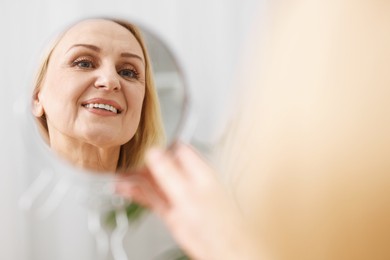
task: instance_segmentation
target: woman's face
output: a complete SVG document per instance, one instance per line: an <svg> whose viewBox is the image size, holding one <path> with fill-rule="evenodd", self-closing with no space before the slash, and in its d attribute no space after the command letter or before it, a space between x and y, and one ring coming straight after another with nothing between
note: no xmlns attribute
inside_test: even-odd
<svg viewBox="0 0 390 260"><path fill-rule="evenodd" d="M95 19L83 21L77 24L67 31L54 50L49 61L47 72L41 89L37 96L37 103L43 108L47 121L51 143L57 138L61 140L71 140L77 142L86 143L103 148L119 146L129 141L134 135L140 122L140 118L145 91L145 61L141 46L131 32L125 28L111 21Z"/></svg>

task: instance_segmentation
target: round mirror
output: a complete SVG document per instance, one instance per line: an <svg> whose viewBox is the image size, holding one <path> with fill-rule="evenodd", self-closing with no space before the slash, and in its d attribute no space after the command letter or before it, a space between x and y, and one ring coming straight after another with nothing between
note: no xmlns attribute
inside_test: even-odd
<svg viewBox="0 0 390 260"><path fill-rule="evenodd" d="M172 143L179 131L186 108L186 93L185 80L175 57L158 36L143 27L122 19L100 18L94 18L78 21L65 29L56 37L43 56L32 91L31 100L32 115L40 136L55 155L79 169L96 174L128 173L143 164L145 151L152 146L166 146Z"/></svg>
<svg viewBox="0 0 390 260"><path fill-rule="evenodd" d="M67 205L72 209L81 202L87 216L87 227L96 239L96 246L99 259L104 259L111 252L115 259L126 259L123 249L124 235L130 223L135 222L145 210L141 207L117 196L114 191L115 183L122 180L119 175L130 173L143 166L145 151L152 146L169 146L182 135L182 127L188 106L186 82L177 60L173 53L155 33L140 25L122 19L100 18L90 18L77 21L68 26L57 35L41 55L41 62L34 66L35 77L28 91L22 93L23 105L16 103L15 108L23 107L21 126L24 142L24 151L31 159L26 166L28 176L33 179L19 200L19 206L25 210L30 210L40 217L45 218L62 209L60 205Z"/></svg>

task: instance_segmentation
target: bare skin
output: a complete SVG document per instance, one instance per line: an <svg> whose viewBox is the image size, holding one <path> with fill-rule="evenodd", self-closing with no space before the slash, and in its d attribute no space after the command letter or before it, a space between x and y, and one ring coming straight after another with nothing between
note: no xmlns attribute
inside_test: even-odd
<svg viewBox="0 0 390 260"><path fill-rule="evenodd" d="M147 169L140 174L132 175L125 181L118 184L117 192L125 197L129 198L149 207L163 219L177 241L188 254L195 259L254 259L259 260L263 259L257 249L249 231L245 225L241 214L217 180L214 172L200 156L191 148L182 144L177 144L174 151L165 152L159 149L151 149L147 155Z"/></svg>
<svg viewBox="0 0 390 260"><path fill-rule="evenodd" d="M73 164L82 168L102 172L112 172L116 170L121 146L126 143L134 136L139 124L145 91L145 65L142 48L132 33L125 28L111 21L99 19L92 19L83 21L70 28L59 41L52 53L42 87L34 101L34 114L38 117L45 115L48 127L50 147L60 156Z"/></svg>

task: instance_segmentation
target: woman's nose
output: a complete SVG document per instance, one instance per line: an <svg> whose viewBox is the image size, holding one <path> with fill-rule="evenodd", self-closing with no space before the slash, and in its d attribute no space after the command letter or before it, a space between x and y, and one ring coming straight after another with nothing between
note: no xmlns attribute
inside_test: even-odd
<svg viewBox="0 0 390 260"><path fill-rule="evenodd" d="M112 90L116 91L121 89L120 81L119 80L118 75L115 69L107 68L103 68L97 71L98 75L96 80L95 82L95 86L96 88L100 88L108 90Z"/></svg>

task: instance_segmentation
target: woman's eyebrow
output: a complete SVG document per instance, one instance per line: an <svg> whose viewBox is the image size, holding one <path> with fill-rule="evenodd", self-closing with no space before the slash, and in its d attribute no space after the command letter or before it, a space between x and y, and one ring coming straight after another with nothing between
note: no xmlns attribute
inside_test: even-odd
<svg viewBox="0 0 390 260"><path fill-rule="evenodd" d="M74 44L69 48L67 52L68 52L72 49L76 47L84 47L92 50L96 52L100 52L102 50L99 47L91 44ZM143 58L136 54L128 52L122 52L120 56L122 57L129 58L134 58L139 59L143 64L144 62Z"/></svg>
<svg viewBox="0 0 390 260"><path fill-rule="evenodd" d="M84 47L92 50L98 52L100 52L100 48L94 45L88 44L75 44L71 46L67 51L68 52L72 49L76 47Z"/></svg>
<svg viewBox="0 0 390 260"><path fill-rule="evenodd" d="M142 58L138 55L133 53L127 52L123 52L122 54L121 52L121 57L134 58L139 59L143 64L144 62L143 58Z"/></svg>

